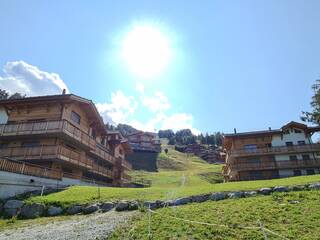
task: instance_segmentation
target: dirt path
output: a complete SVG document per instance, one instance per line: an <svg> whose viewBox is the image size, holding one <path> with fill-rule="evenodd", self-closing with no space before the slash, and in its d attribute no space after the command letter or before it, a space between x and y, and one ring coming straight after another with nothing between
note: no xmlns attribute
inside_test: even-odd
<svg viewBox="0 0 320 240"><path fill-rule="evenodd" d="M71 219L53 222L45 224L37 224L30 226L19 227L16 229L8 229L0 232L0 240L52 240L50 239L58 240L76 240L105 239L119 224L124 223L137 213L135 212L117 212L111 211L106 213L101 213L89 215L80 215L71 217Z"/></svg>

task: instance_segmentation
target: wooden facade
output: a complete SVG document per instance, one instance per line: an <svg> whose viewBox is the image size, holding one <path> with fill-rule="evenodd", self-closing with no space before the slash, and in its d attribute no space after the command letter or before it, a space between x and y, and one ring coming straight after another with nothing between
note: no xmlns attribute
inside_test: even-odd
<svg viewBox="0 0 320 240"><path fill-rule="evenodd" d="M9 159L18 160L59 171L65 176L81 179L82 178L87 178L107 183L119 185L130 180L125 172L130 170L130 165L126 164L125 156L131 151L124 140L115 143L108 139L108 133L105 127L102 119L94 105L91 101L72 94L61 94L63 95L44 96L19 99L5 100L0 100L0 108L7 116L7 121L1 123L0 128L0 157L5 157ZM121 154L117 154L118 149L122 149Z"/></svg>
<svg viewBox="0 0 320 240"><path fill-rule="evenodd" d="M280 128L282 129L241 133L227 134L224 137L224 147L226 151L226 164L223 170L225 181L235 181L246 180L267 179L320 173L320 158L317 156L320 151L320 144L316 143L312 143L311 136L313 133L319 131L320 127L309 127L303 124L295 122L291 122Z"/></svg>
<svg viewBox="0 0 320 240"><path fill-rule="evenodd" d="M134 133L127 136L128 140L128 141L130 145L134 151L153 152L157 152L157 153L161 152L161 144L159 139L157 139L157 135L156 133L146 132L139 131L139 132Z"/></svg>

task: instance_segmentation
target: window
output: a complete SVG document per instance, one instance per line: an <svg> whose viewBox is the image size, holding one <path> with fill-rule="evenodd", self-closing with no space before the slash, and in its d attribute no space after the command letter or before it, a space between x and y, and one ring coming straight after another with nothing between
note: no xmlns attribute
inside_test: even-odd
<svg viewBox="0 0 320 240"><path fill-rule="evenodd" d="M315 173L314 169L307 169L306 171L307 175L314 175Z"/></svg>
<svg viewBox="0 0 320 240"><path fill-rule="evenodd" d="M248 174L250 175L250 179L253 180L259 180L263 179L263 176L261 171L252 171Z"/></svg>
<svg viewBox="0 0 320 240"><path fill-rule="evenodd" d="M290 130L288 129L284 131L284 134L290 134Z"/></svg>
<svg viewBox="0 0 320 240"><path fill-rule="evenodd" d="M301 170L294 170L294 176L301 176Z"/></svg>
<svg viewBox="0 0 320 240"><path fill-rule="evenodd" d="M80 124L80 119L81 119L80 115L73 111L71 113L71 120L76 123L79 124Z"/></svg>
<svg viewBox="0 0 320 240"><path fill-rule="evenodd" d="M9 144L7 143L0 143L0 149L7 148L8 148Z"/></svg>
<svg viewBox="0 0 320 240"><path fill-rule="evenodd" d="M310 155L308 154L304 154L306 155L302 155L302 159L305 160L310 160Z"/></svg>
<svg viewBox="0 0 320 240"><path fill-rule="evenodd" d="M267 143L266 146L266 147L271 148L272 146L272 144L271 143Z"/></svg>
<svg viewBox="0 0 320 240"><path fill-rule="evenodd" d="M298 141L298 145L305 145L306 144L305 141Z"/></svg>
<svg viewBox="0 0 320 240"><path fill-rule="evenodd" d="M288 159L293 160L297 160L297 156L296 155L292 155L288 157L290 158Z"/></svg>
<svg viewBox="0 0 320 240"><path fill-rule="evenodd" d="M294 129L294 132L297 133L302 133L302 131L297 129Z"/></svg>
<svg viewBox="0 0 320 240"><path fill-rule="evenodd" d="M247 144L249 145L244 145L244 148L246 152L256 152L257 146L258 145L252 144Z"/></svg>
<svg viewBox="0 0 320 240"><path fill-rule="evenodd" d="M252 159L249 158L247 163L257 163L257 164L261 163L261 160L258 158L250 158Z"/></svg>
<svg viewBox="0 0 320 240"><path fill-rule="evenodd" d="M293 142L286 142L286 146L293 146Z"/></svg>
<svg viewBox="0 0 320 240"><path fill-rule="evenodd" d="M40 142L38 141L34 141L30 142L24 142L22 143L22 147L35 147L40 146Z"/></svg>

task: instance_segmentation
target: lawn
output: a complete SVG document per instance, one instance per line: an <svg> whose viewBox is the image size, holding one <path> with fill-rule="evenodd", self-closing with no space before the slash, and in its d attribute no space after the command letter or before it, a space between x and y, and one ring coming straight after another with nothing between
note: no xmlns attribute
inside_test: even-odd
<svg viewBox="0 0 320 240"><path fill-rule="evenodd" d="M290 185L303 184L320 181L320 175L294 177L282 179L221 183L222 179L221 172L221 165L217 165L209 164L195 156L185 154L176 151L170 146L164 146L169 149L169 154L161 153L158 158L158 162L159 172L149 173L151 172L134 171L130 174L136 179L146 179L152 181L152 186L148 188L122 188L100 187L100 199L99 196L99 189L95 187L77 186L71 187L64 191L41 197L33 197L27 200L34 202L53 203L65 206L77 203L84 203L96 201L114 201L123 199L130 200L151 200L162 199L164 200L204 193L223 191L242 190L251 190L263 187L270 187L280 185Z"/></svg>
<svg viewBox="0 0 320 240"><path fill-rule="evenodd" d="M260 239L264 239L261 229L242 229L238 226L258 226L258 220L267 228L289 239L319 239L320 225L320 191L299 191L301 192L278 193L268 196L259 196L250 198L238 199L232 199L216 202L207 202L199 204L194 204L186 205L174 208L168 208L160 209L151 214L150 226L151 238L148 237L149 216L147 212L142 214L127 225L128 226L119 228L109 239L174 239ZM171 218L168 216L206 223L227 225L229 227L210 226L187 222ZM281 238L268 234L268 239L281 239Z"/></svg>

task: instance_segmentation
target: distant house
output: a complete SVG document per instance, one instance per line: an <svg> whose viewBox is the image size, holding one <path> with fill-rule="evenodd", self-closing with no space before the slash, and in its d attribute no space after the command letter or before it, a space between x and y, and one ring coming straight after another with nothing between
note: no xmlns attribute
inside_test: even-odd
<svg viewBox="0 0 320 240"><path fill-rule="evenodd" d="M127 136L128 141L130 145L135 152L137 151L156 152L161 152L161 144L159 139L158 138L156 133L146 132L139 131L139 132L128 135Z"/></svg>
<svg viewBox="0 0 320 240"><path fill-rule="evenodd" d="M228 134L224 135L224 147L226 150L226 165L223 170L225 181L255 180L262 179L268 179L304 175L310 175L320 173L320 160L317 153L320 152L320 144L312 142L311 137L313 133L319 131L320 127L309 127L304 124L292 121L279 129L273 130L258 131L238 133Z"/></svg>
<svg viewBox="0 0 320 240"><path fill-rule="evenodd" d="M131 165L126 161L126 155L132 151L130 145L116 134L107 131L101 117L92 101L73 94L63 94L61 95L55 95L3 100L0 101L0 171L12 171L26 174L27 164L33 164L28 173L35 176L53 178L60 180L71 179L83 180L88 179L98 182L109 184L120 185L131 180L126 172L131 169ZM8 162L17 160L26 163L21 165ZM46 171L44 175L40 172L41 168ZM39 172L35 166L41 167ZM48 172L54 175L48 175ZM113 140L119 138L119 140Z"/></svg>
<svg viewBox="0 0 320 240"><path fill-rule="evenodd" d="M140 170L153 171L157 171L157 157L161 150L161 144L156 133L144 132L140 131L126 136L131 147L134 153L129 155L128 159L132 165L133 169Z"/></svg>

